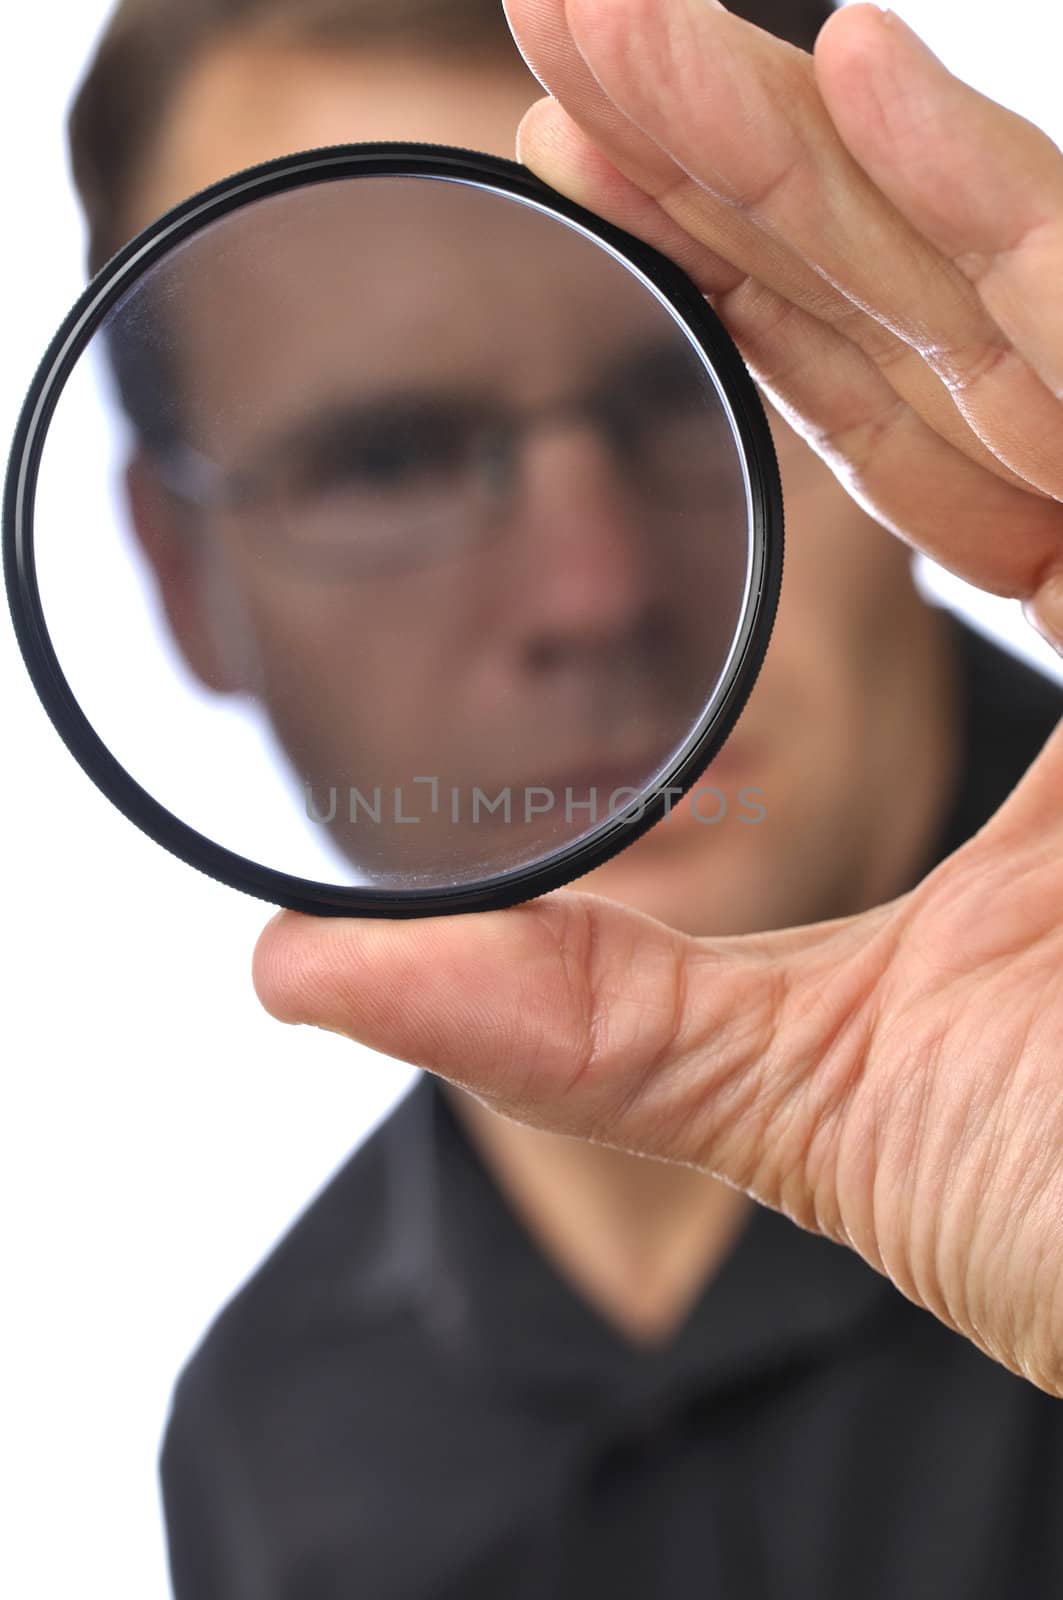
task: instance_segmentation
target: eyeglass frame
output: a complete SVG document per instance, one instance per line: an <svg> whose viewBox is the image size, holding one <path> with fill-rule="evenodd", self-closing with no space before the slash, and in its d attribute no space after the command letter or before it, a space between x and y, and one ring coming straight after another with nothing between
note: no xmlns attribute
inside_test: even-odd
<svg viewBox="0 0 1063 1600"><path fill-rule="evenodd" d="M267 508L280 497L270 492L271 452L263 447L264 465L226 467L181 438L171 437L165 445L148 449L157 478L173 497L203 513L239 513ZM616 417L609 418L614 387L607 376L579 390L533 407L511 406L506 413L481 405L484 444L504 442L512 457L521 454L529 437L546 426L566 423L594 427L629 482L637 477L637 468L623 456ZM333 547L310 544L298 552L299 565L332 573L340 571L368 579L382 572L417 571L480 545L497 530L515 491L512 461L505 466L512 480L505 484L489 481L494 463L483 459L475 466L483 487L493 500L493 506L483 505L479 527L466 529L463 539L440 552L427 554L408 552L403 556L375 560L360 553L355 544ZM633 360L617 363L617 371L673 353L674 348L659 340L645 343ZM691 384L689 399L703 402L708 387L717 405L716 418L725 422L729 442L734 440L712 384ZM648 406L637 429L648 435L658 414ZM657 502L667 501L667 485L656 484L651 491ZM694 352L685 341L680 349L693 374ZM736 471L740 470L737 451L732 460ZM664 425L677 413L664 413Z"/></svg>

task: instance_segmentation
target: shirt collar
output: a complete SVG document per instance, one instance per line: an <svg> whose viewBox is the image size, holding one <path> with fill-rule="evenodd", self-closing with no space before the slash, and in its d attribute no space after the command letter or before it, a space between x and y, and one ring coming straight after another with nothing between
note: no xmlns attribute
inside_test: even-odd
<svg viewBox="0 0 1063 1600"><path fill-rule="evenodd" d="M435 1080L425 1076L404 1104L404 1136L390 1145L391 1243L384 1252L393 1289L402 1293L440 1357L475 1376L477 1382L532 1401L601 1407L659 1405L671 1394L686 1396L692 1388L730 1390L742 1379L819 1357L858 1328L896 1291L852 1252L798 1227L779 1214L757 1206L676 1335L655 1347L637 1347L617 1332L553 1269L493 1181Z"/></svg>

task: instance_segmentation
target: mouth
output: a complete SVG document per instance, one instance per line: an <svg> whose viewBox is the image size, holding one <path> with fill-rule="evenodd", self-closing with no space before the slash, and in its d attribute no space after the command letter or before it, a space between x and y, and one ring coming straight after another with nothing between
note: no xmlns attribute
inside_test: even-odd
<svg viewBox="0 0 1063 1600"><path fill-rule="evenodd" d="M570 768L557 770L547 779L525 780L526 786L536 782L558 794L569 788L585 793L593 787L607 796L615 790L635 788L640 791L650 787L654 775L667 766L671 748L657 749L619 760L613 754L600 760L581 761ZM751 741L732 736L695 781L729 780L748 775L757 763L757 749Z"/></svg>
<svg viewBox="0 0 1063 1600"><path fill-rule="evenodd" d="M528 770L519 782L484 784L484 792L496 795L508 790L511 800L511 817L528 825L539 824L592 827L638 807L639 797L654 789L654 779L667 765L673 746L640 751L620 760L613 751L598 758L582 758L568 766L555 767L546 773ZM755 767L756 749L749 741L731 739L691 786L735 784L748 777ZM676 794L671 795L671 807L677 804Z"/></svg>
<svg viewBox="0 0 1063 1600"><path fill-rule="evenodd" d="M613 754L599 761L583 760L568 767L556 769L545 776L526 778L523 784L515 788L515 792L534 796L537 814L570 823L592 825L605 821L634 805L642 793L651 787L653 778L665 762L668 751L653 750L619 760Z"/></svg>

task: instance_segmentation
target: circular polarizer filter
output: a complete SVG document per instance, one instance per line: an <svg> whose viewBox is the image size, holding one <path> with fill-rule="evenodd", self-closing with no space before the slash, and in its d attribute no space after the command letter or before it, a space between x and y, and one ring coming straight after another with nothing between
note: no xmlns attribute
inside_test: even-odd
<svg viewBox="0 0 1063 1600"><path fill-rule="evenodd" d="M4 557L11 611L28 670L54 725L90 777L135 824L195 868L267 901L309 913L400 916L495 908L525 900L588 872L669 816L723 745L758 673L774 617L782 563L782 501L770 432L757 392L731 340L695 286L665 258L559 196L515 163L447 148L394 144L335 148L268 163L219 184L159 219L105 267L70 314L40 367L18 427L5 496Z"/></svg>

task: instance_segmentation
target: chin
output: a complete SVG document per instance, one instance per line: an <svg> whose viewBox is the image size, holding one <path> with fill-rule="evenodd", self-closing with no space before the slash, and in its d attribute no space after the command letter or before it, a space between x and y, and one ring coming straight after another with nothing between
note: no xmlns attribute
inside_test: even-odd
<svg viewBox="0 0 1063 1600"><path fill-rule="evenodd" d="M628 906L688 935L708 937L750 933L788 924L788 908L779 903L780 877L754 828L684 826L681 818L676 833L668 838L671 819L660 824L630 848L574 884L574 888L596 893Z"/></svg>
<svg viewBox="0 0 1063 1600"><path fill-rule="evenodd" d="M635 847L574 884L574 888L596 893L650 916L679 931L695 934L710 933L719 920L720 898L718 881L710 890L713 874L691 869L693 864L678 854L669 857L663 853L655 858L637 854L639 846Z"/></svg>

